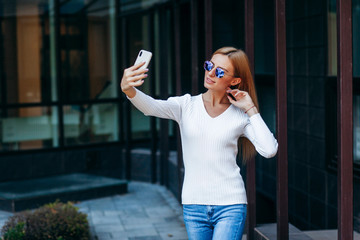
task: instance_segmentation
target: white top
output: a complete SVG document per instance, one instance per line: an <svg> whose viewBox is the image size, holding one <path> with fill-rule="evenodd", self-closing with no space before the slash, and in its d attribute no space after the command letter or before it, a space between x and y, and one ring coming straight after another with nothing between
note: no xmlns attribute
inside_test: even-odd
<svg viewBox="0 0 360 240"><path fill-rule="evenodd" d="M209 115L206 110L203 102L202 95L192 96L188 94L178 97L171 97L167 100L156 100L136 89L136 96L129 100L142 112L146 115L175 120L179 124L181 133L183 157L185 172L184 182L182 192L182 204L222 205L241 204L247 204L246 193L243 180L240 174L240 169L236 162L236 158L238 151L238 138L241 136L248 138L254 145L258 153L267 158L273 157L277 153L278 143L259 114L256 114L249 118L243 111L232 105L220 115L214 118Z"/></svg>

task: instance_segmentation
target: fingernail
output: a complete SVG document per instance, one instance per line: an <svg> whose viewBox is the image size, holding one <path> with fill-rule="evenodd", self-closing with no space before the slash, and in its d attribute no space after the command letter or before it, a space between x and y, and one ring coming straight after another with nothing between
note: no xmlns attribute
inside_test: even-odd
<svg viewBox="0 0 360 240"><path fill-rule="evenodd" d="M147 67L145 70L146 72L150 70L148 69Z"/></svg>
<svg viewBox="0 0 360 240"><path fill-rule="evenodd" d="M144 76L147 77L149 75L145 74Z"/></svg>

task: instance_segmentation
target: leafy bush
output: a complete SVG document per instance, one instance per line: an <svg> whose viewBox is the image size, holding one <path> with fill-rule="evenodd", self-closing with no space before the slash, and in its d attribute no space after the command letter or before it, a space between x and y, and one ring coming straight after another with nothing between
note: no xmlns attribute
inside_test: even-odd
<svg viewBox="0 0 360 240"><path fill-rule="evenodd" d="M89 240L89 226L86 214L78 212L78 209L71 203L61 203L57 201L54 203L48 204L33 211L20 212L9 218L1 230L4 240L71 240Z"/></svg>
<svg viewBox="0 0 360 240"><path fill-rule="evenodd" d="M24 239L24 235L25 235L24 229L25 223L23 222L18 222L14 228L9 228L9 229L4 235L4 239L9 240L17 240Z"/></svg>

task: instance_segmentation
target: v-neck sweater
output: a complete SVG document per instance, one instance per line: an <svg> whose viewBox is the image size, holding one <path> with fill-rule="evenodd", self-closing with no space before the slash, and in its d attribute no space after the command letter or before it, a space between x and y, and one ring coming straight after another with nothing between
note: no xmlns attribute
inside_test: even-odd
<svg viewBox="0 0 360 240"><path fill-rule="evenodd" d="M259 113L250 117L240 109L231 104L223 113L215 117L211 117L206 110L203 100L202 95L191 96L188 94L176 97L171 97L166 100L157 100L136 89L136 95L129 99L133 105L147 116L152 116L174 120L179 124L181 136L183 159L185 171L184 181L182 191L182 204L220 205L247 204L246 192L243 179L240 174L240 169L236 162L236 157L238 153L238 141L239 137L246 137L251 141L258 153L267 158L273 157L276 153L279 145Z"/></svg>

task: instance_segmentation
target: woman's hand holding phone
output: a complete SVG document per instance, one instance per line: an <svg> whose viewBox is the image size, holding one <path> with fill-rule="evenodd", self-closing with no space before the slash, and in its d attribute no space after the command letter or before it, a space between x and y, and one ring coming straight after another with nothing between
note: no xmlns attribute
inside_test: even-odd
<svg viewBox="0 0 360 240"><path fill-rule="evenodd" d="M124 93L129 97L131 98L135 96L136 92L134 88L135 87L141 86L144 82L144 77L145 79L148 75L145 73L149 71L148 70L147 68L150 62L152 55L152 53L148 51L144 50L140 50L136 60L134 66L131 67L124 70L124 74L121 83L121 88Z"/></svg>
<svg viewBox="0 0 360 240"><path fill-rule="evenodd" d="M127 96L131 98L135 96L136 92L134 88L135 87L141 86L144 82L144 80L142 80L148 76L147 74L148 70L147 68L143 69L140 68L146 63L144 62L141 63L137 64L124 70L124 73L121 82L121 89Z"/></svg>

